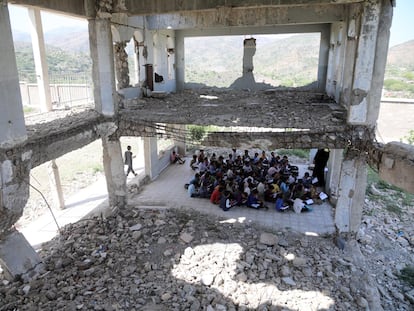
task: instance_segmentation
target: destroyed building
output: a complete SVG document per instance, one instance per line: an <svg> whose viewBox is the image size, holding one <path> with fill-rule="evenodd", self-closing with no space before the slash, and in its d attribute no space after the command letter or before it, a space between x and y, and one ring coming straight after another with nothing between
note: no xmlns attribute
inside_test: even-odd
<svg viewBox="0 0 414 311"><path fill-rule="evenodd" d="M335 208L335 224L339 232L354 233L360 224L365 193L368 163L378 169L381 177L413 193L413 147L398 143L391 143L384 146L375 142L375 129L378 116L394 2L390 0L315 0L195 1L75 0L66 2L46 0L2 0L0 4L0 58L2 73L0 79L1 126L0 259L3 268L11 277L27 272L40 262L40 258L14 226L22 214L29 196L30 170L99 139L102 143L104 157L103 161L110 206L126 205L126 183L120 141L123 136L144 137L145 172L153 180L169 160L157 157L156 142L161 130L173 138L189 124L234 127L242 124L252 130L213 132L208 135L204 144L212 146L237 147L259 141L262 148L331 148L331 154L326 189ZM93 67L94 109L62 117L56 113L53 121L26 125L24 117L10 23L8 3L26 6L37 34L37 82L43 84L41 98L45 113L53 115L47 90L48 83L40 15L40 9L86 19L88 23L90 48ZM215 96L214 104L196 92L186 92L184 38L196 37L252 34L321 33L317 82L309 89L260 89L254 81L251 50L255 43L252 39L246 40L242 76L235 83L239 90L237 99L224 91L202 94ZM135 45L135 59L139 73L139 85L130 86L125 45L133 38ZM212 109L221 111L220 118L213 118ZM177 140L177 147L182 151L186 144ZM173 98L178 98L179 106L171 104ZM263 114L259 107L266 107L267 114Z"/></svg>

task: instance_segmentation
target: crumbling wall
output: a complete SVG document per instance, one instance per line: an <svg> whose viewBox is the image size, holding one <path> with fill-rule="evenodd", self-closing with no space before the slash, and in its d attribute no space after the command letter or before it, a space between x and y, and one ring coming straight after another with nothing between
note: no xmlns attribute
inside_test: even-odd
<svg viewBox="0 0 414 311"><path fill-rule="evenodd" d="M121 89L126 88L130 86L129 70L128 63L128 55L126 51L126 46L127 42L123 41L121 42L116 42L114 45L115 70L116 71L117 85L118 89Z"/></svg>
<svg viewBox="0 0 414 311"><path fill-rule="evenodd" d="M369 162L379 173L380 178L411 193L414 193L414 146L398 142L393 142L386 144L375 144L369 155Z"/></svg>
<svg viewBox="0 0 414 311"><path fill-rule="evenodd" d="M1 183L0 200L0 239L9 232L14 224L22 215L24 206L25 206L29 197L29 181L32 151L18 152L14 150L9 150L5 152L0 152L0 179Z"/></svg>

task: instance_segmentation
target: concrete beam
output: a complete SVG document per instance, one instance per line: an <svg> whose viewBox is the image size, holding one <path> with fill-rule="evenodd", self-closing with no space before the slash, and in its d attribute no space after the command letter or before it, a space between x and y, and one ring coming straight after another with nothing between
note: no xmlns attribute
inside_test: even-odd
<svg viewBox="0 0 414 311"><path fill-rule="evenodd" d="M125 0L123 8L117 8L120 12L126 11L133 15L143 15L158 14L191 11L198 11L215 10L218 8L238 8L249 9L261 6L272 8L282 8L300 6L316 5L325 6L360 2L363 0L280 0L276 1L272 0L212 0L208 1L202 0L173 0L159 0L147 1Z"/></svg>
<svg viewBox="0 0 414 311"><path fill-rule="evenodd" d="M211 11L183 12L172 14L147 16L148 25L149 29L157 30L160 29L174 29L178 30L189 29L197 29L231 27L257 27L281 25L314 24L325 24L346 20L346 10L344 5L328 6L309 6L300 7L288 7L284 8L266 7L258 7L246 9L228 8L221 8ZM252 33L252 28L246 33Z"/></svg>
<svg viewBox="0 0 414 311"><path fill-rule="evenodd" d="M8 0L7 3L12 4L38 8L38 9L42 10L50 11L53 13L58 13L75 17L82 17L86 18L95 16L95 10L94 1L76 0L67 1L55 0Z"/></svg>
<svg viewBox="0 0 414 311"><path fill-rule="evenodd" d="M32 168L59 157L67 153L80 148L102 137L111 135L116 131L117 127L115 121L110 118L106 118L94 111L86 111L61 119L54 119L53 121L37 124L27 125L28 135L28 139L22 143L16 144L12 147L8 148L0 148L0 154L5 155L31 155L24 158L30 158L31 168ZM45 113L42 117L46 117ZM53 115L53 112L49 114Z"/></svg>

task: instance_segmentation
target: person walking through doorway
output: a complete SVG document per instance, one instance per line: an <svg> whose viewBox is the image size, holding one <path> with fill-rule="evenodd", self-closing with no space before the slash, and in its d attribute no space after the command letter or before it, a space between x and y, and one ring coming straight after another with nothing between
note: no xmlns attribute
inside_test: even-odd
<svg viewBox="0 0 414 311"><path fill-rule="evenodd" d="M137 174L133 169L132 164L132 160L134 156L133 155L131 151L131 146L127 146L127 152L126 150L124 156L125 160L124 164L128 166L126 174L127 178L129 174L131 171L134 175L135 177Z"/></svg>

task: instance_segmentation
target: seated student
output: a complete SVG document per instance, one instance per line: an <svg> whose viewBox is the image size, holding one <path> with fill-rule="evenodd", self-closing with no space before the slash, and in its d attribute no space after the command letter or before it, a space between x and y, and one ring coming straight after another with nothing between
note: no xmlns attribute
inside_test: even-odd
<svg viewBox="0 0 414 311"><path fill-rule="evenodd" d="M187 191L189 196L192 197L200 197L199 191L197 189L194 183L190 183L188 186L188 190Z"/></svg>
<svg viewBox="0 0 414 311"><path fill-rule="evenodd" d="M231 200L231 195L229 191L225 190L222 196L221 196L219 205L222 210L224 211L228 211L229 209L235 205L235 201Z"/></svg>
<svg viewBox="0 0 414 311"><path fill-rule="evenodd" d="M205 157L204 150L200 150L197 160L198 163L200 163L204 162Z"/></svg>
<svg viewBox="0 0 414 311"><path fill-rule="evenodd" d="M221 194L223 190L223 189L220 185L213 190L213 191L210 197L210 199L211 203L215 204L219 204L220 202Z"/></svg>
<svg viewBox="0 0 414 311"><path fill-rule="evenodd" d="M194 154L190 163L190 165L191 169L196 170L198 167L197 155Z"/></svg>
<svg viewBox="0 0 414 311"><path fill-rule="evenodd" d="M258 193L257 189L253 189L247 199L246 205L249 207L256 209L262 208L266 208L267 210L267 206L265 206L261 200L260 201L258 197Z"/></svg>
<svg viewBox="0 0 414 311"><path fill-rule="evenodd" d="M198 168L200 172L200 173L204 173L204 172L208 171L209 165L209 161L207 157L205 157L203 161L198 163Z"/></svg>
<svg viewBox="0 0 414 311"><path fill-rule="evenodd" d="M184 164L185 162L185 160L182 160L180 156L174 151L172 151L172 153L170 157L170 161L173 165L175 163Z"/></svg>
<svg viewBox="0 0 414 311"><path fill-rule="evenodd" d="M312 208L304 203L302 199L296 198L294 201L293 206L294 212L300 214L298 213L312 211Z"/></svg>
<svg viewBox="0 0 414 311"><path fill-rule="evenodd" d="M276 211L278 211L282 212L288 209L289 207L289 205L285 203L283 199L283 195L282 193L278 193L276 197L275 206Z"/></svg>
<svg viewBox="0 0 414 311"><path fill-rule="evenodd" d="M234 192L233 196L235 203L235 205L239 206L244 205L246 204L248 196L247 193L239 191L238 189Z"/></svg>
<svg viewBox="0 0 414 311"><path fill-rule="evenodd" d="M312 178L309 173L310 172L305 172L303 178L302 177L302 182L305 188L309 189L312 184Z"/></svg>

